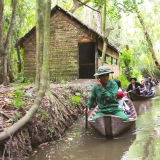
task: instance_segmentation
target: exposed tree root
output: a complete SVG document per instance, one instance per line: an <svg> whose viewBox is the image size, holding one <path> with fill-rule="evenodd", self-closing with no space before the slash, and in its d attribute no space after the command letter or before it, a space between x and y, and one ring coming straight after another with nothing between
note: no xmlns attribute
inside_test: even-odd
<svg viewBox="0 0 160 160"><path fill-rule="evenodd" d="M54 141L61 137L65 132L73 123L77 119L79 114L83 113L83 110L86 105L87 96L90 91L91 86L87 86L83 88L79 86L67 86L60 86L52 89L52 91L46 91L46 95L43 99L39 108L35 115L30 120L26 125L15 133L14 133L7 139L0 143L0 149L1 153L0 158L4 159L8 158L14 160L22 160L30 155L32 151L32 147L40 144L45 142ZM33 97L28 99L28 106L25 107L26 113L32 105L31 101L36 97L36 93L32 90ZM71 97L76 95L78 92L81 99L79 103L75 103ZM24 110L17 110L22 115L25 113ZM4 119L4 123L6 121L5 117L1 113L1 118ZM5 110L2 108L2 110L5 115ZM12 107L15 112L15 109L12 105Z"/></svg>

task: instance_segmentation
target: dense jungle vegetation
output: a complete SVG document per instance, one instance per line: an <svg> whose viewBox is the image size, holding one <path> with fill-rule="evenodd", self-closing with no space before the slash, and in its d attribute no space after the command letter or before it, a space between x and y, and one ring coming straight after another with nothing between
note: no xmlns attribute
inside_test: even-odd
<svg viewBox="0 0 160 160"><path fill-rule="evenodd" d="M68 109L61 99L50 87L48 67L49 61L48 57L49 49L49 44L50 34L49 30L50 18L50 9L56 5L60 6L69 12L102 35L104 47L109 41L121 50L120 61L121 74L118 78L123 81L124 88L128 83L129 77L136 76L140 80L145 77L160 78L160 53L160 34L159 30L160 26L159 12L160 2L157 0L120 0L81 0L83 1L75 0L45 0L0 0L0 82L1 86L7 86L14 78L15 84L24 82L27 84L33 83L25 80L23 73L23 49L15 47L16 42L28 32L33 26L37 26L36 34L41 38L37 39L37 50L41 55L43 60L40 61L38 65L43 69L36 71L36 86L37 92L32 104L33 106L26 111L21 110L21 116L17 112L15 113L16 121L16 130L14 126L8 126L7 132L0 132L0 141L2 141L10 136L14 132L18 131L22 127L29 122L38 110L44 96L46 96L48 106L52 106L54 108L54 112L57 116L57 119L63 115L63 119L59 122L59 126L63 126L65 121L67 120L68 124L71 124L73 111ZM104 57L105 50L103 50L101 63L103 66L104 60L103 55ZM14 95L20 102L19 95L21 90ZM43 31L41 33L40 27ZM10 79L7 78L9 74ZM36 17L42 17L39 19ZM82 113L82 108L80 109Z"/></svg>

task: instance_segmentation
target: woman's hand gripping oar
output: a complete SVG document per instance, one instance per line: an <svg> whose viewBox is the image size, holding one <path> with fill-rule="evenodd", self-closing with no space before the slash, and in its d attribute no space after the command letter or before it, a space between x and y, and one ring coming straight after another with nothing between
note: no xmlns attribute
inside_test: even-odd
<svg viewBox="0 0 160 160"><path fill-rule="evenodd" d="M85 128L88 128L88 115L89 109L86 105L86 109L85 107L84 112L86 116L85 117L86 119Z"/></svg>

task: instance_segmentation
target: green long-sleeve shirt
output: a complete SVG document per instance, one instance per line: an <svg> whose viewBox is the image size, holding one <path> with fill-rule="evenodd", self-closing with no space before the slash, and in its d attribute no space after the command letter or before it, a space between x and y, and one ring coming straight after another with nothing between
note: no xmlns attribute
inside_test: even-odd
<svg viewBox="0 0 160 160"><path fill-rule="evenodd" d="M92 108L94 104L95 101L97 101L98 106L101 111L109 114L113 114L118 111L119 111L117 98L116 94L118 90L118 86L117 86L116 82L109 80L106 85L105 87L99 87L97 84L93 86L92 91L87 103L88 108Z"/></svg>

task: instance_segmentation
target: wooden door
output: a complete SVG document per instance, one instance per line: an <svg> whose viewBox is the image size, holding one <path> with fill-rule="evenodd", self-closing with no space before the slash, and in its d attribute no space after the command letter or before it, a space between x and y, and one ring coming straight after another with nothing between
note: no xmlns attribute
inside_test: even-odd
<svg viewBox="0 0 160 160"><path fill-rule="evenodd" d="M79 43L79 78L82 79L90 79L94 78L95 70L95 42L89 42L85 43Z"/></svg>

